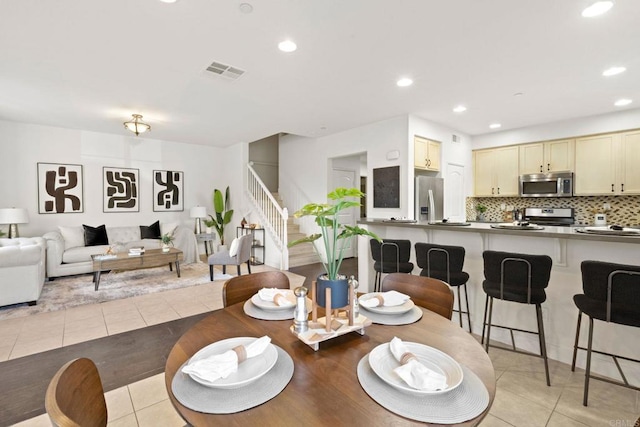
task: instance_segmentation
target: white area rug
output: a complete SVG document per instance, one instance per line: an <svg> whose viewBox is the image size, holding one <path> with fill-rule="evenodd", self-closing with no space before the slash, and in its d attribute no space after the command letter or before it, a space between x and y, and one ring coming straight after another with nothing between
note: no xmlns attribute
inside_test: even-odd
<svg viewBox="0 0 640 427"><path fill-rule="evenodd" d="M23 304L0 308L0 320L65 309L87 304L92 304L186 287L210 283L208 264L199 263L181 266L181 275L179 279L175 271L169 271L168 267L161 267L148 269L106 273L102 274L98 291L95 292L91 274L64 277L45 282L42 293L35 306L30 306ZM214 281L218 282L226 280L234 276L217 271L214 274Z"/></svg>

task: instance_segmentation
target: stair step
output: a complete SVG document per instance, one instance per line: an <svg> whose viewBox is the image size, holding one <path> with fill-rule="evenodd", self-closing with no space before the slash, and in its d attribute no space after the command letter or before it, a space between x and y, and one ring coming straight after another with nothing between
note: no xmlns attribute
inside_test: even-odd
<svg viewBox="0 0 640 427"><path fill-rule="evenodd" d="M320 262L318 256L314 253L310 255L294 255L290 253L289 260L289 267L297 267L310 264L316 263Z"/></svg>

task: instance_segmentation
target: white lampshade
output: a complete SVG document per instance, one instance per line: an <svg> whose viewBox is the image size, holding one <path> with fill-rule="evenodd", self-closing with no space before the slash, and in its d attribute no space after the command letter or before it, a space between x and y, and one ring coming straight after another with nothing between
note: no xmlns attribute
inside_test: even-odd
<svg viewBox="0 0 640 427"><path fill-rule="evenodd" d="M28 213L26 209L22 208L0 208L0 224L25 224L29 222Z"/></svg>
<svg viewBox="0 0 640 427"><path fill-rule="evenodd" d="M190 210L190 217L193 218L207 218L206 207L196 206L196 207L192 207Z"/></svg>

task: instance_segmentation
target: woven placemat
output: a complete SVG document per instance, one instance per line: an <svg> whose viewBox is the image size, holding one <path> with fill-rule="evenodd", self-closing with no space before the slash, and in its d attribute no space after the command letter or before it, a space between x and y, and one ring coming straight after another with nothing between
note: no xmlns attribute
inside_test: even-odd
<svg viewBox="0 0 640 427"><path fill-rule="evenodd" d="M422 310L415 305L412 309L405 313L397 315L376 313L365 309L361 307L360 309L360 313L370 319L374 323L384 325L404 325L416 322L422 318L423 314Z"/></svg>
<svg viewBox="0 0 640 427"><path fill-rule="evenodd" d="M245 303L243 307L244 313L251 317L262 320L284 320L293 319L294 317L295 306L293 306L289 309L283 310L264 310L257 307L249 299Z"/></svg>
<svg viewBox="0 0 640 427"><path fill-rule="evenodd" d="M172 391L177 400L186 407L195 411L214 414L231 414L252 408L268 401L278 395L286 386L292 378L294 370L294 364L292 359L281 347L275 346L278 353L277 361L271 370L257 380L245 386L234 389L221 389L206 387L194 381L187 375L181 372L182 365L172 381Z"/></svg>
<svg viewBox="0 0 640 427"><path fill-rule="evenodd" d="M489 394L481 380L469 369L461 365L464 376L462 383L455 389L446 393L434 395L418 395L404 392L391 386L378 377L371 368L369 362L369 354L360 360L357 369L357 373L360 384L368 395L381 406L394 413L410 419L423 422L445 424L452 424L464 422L474 418L481 414L487 407L489 403Z"/></svg>

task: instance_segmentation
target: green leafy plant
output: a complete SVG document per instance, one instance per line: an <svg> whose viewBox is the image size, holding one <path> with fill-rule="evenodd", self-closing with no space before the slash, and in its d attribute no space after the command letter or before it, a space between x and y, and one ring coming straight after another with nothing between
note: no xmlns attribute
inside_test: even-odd
<svg viewBox="0 0 640 427"><path fill-rule="evenodd" d="M175 238L175 236L171 233L166 233L161 236L161 240L164 245L166 245L173 246L173 242Z"/></svg>
<svg viewBox="0 0 640 427"><path fill-rule="evenodd" d="M356 226L341 225L338 220L338 213L345 209L361 206L360 201L346 200L352 198L361 198L366 195L356 188L346 188L340 187L329 193L327 197L335 203L331 204L309 203L293 214L297 218L308 216L315 216L315 222L321 229L321 233L312 234L304 238L289 243L288 248L303 243L312 243L315 251L321 259L329 280L337 280L344 255L344 250L347 240L353 236L362 235L369 236L379 241L381 240L376 234ZM325 249L326 257L326 262L322 261L322 256L316 245L316 241L321 238Z"/></svg>
<svg viewBox="0 0 640 427"><path fill-rule="evenodd" d="M485 213L487 211L487 207L481 204L477 204L475 209L476 209L477 212L481 214Z"/></svg>
<svg viewBox="0 0 640 427"><path fill-rule="evenodd" d="M224 199L222 193L219 189L214 189L213 200L215 216L209 215L210 219L204 219L204 222L207 227L214 227L220 239L220 243L224 246L224 229L226 225L230 223L234 210L227 210L229 203L229 193L230 195L229 187L226 187Z"/></svg>

